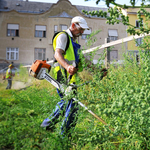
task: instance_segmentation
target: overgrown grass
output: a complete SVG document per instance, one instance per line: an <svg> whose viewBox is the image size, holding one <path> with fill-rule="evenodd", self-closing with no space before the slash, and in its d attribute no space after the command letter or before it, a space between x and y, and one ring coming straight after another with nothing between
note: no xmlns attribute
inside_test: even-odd
<svg viewBox="0 0 150 150"><path fill-rule="evenodd" d="M57 95L55 89L46 80L39 81L35 80L33 86L28 88L25 90L0 90L0 97L0 149L22 149L26 150L31 149L52 150L59 149L57 150L78 149L87 150L106 149L115 150L129 149L127 150L136 149L149 149L150 145L149 139L150 133L149 126L150 128L150 122L149 118L150 114L150 65L149 54L145 54L141 52L141 57L140 64L126 60L123 66L116 66L110 65L107 77L100 81L100 74L98 69L89 76L88 70L83 72L85 73L80 75L84 82L87 80L93 80L87 85L85 85L78 88L78 100L85 104L90 109L104 120L109 125L105 126L80 106L78 119L76 127L72 132L72 136L71 140L66 137L62 139L60 135L60 131L61 121L57 124L54 132L49 132L39 126L43 120L49 116L56 104L60 99ZM108 126L114 127L114 132L111 131Z"/></svg>
<svg viewBox="0 0 150 150"><path fill-rule="evenodd" d="M110 65L107 76L102 80L100 80L101 75L99 70L102 66L97 65L97 69L93 70L88 70L86 65L83 60L83 65L85 69L82 73L79 74L80 78L78 84L80 84L90 80L91 82L78 88L78 92L77 99L87 106L91 110L105 121L109 125L105 125L100 122L85 110L84 108L80 107L79 111L77 124L74 130L72 130L72 138L62 138L60 134L60 128L62 121L57 124L54 132L47 131L40 127L42 121L50 115L56 105L60 100L56 92L56 89L45 80L40 81L32 78L29 76L27 70L21 66L20 69L20 73L14 77L13 82L18 81L24 82L32 84L32 86L23 90L5 90L7 82L3 80L0 84L0 149L9 150L55 150L101 150L105 149L114 150L122 150L124 149L129 150L133 149L134 150L149 149L150 145L149 139L150 137L150 119L149 121L150 112L150 53L146 53L140 52L140 62L138 65L135 59L130 59L126 54L124 63L122 66ZM89 36L90 41L87 46L91 45L96 39L92 40ZM95 53L89 55L91 61ZM109 127L113 128L114 132L109 129ZM98 32L95 32L94 35Z"/></svg>

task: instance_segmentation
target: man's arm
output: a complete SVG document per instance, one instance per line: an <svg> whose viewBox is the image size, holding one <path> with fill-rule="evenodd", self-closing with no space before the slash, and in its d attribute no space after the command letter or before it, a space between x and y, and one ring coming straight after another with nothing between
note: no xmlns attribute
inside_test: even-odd
<svg viewBox="0 0 150 150"><path fill-rule="evenodd" d="M55 58L61 66L63 66L67 71L70 75L74 75L77 71L77 70L78 69L73 66L68 64L65 60L63 55L64 51L62 49L56 48L54 58L55 56Z"/></svg>

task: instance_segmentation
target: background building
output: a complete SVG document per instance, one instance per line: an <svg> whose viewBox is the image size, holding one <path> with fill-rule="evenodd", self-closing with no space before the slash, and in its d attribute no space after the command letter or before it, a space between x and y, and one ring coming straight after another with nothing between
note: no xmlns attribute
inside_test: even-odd
<svg viewBox="0 0 150 150"><path fill-rule="evenodd" d="M81 16L85 18L87 22L90 29L89 31L85 31L81 38L80 36L78 39L79 44L81 44L84 49L88 49L88 48L97 46L105 43L107 37L111 41L122 38L126 37L126 27L122 24L109 25L105 23L107 19L103 18L89 15L84 15L82 12L83 9L88 11L99 10L107 11L107 8L90 7L77 5L72 5L69 0L60 0L55 4L51 3L31 2L27 0L26 1L12 0L1 0L0 3L0 59L4 59L10 62L13 61L15 65L23 64L24 65L32 64L33 61L37 59L44 59L49 60L53 59L52 36L53 38L54 33L58 31L67 29L70 25L71 19L76 16ZM122 60L122 53L126 51L126 43L114 46L111 50L110 55L110 60ZM87 41L86 36L92 32L98 30L102 30L96 36L97 40L93 42L91 46L87 48L86 43ZM98 59L99 55L103 50L97 52L94 59Z"/></svg>
<svg viewBox="0 0 150 150"><path fill-rule="evenodd" d="M140 26L139 21L137 16L137 12L141 9L139 8L129 8L127 9L122 9L123 14L129 17L129 24L130 24L136 27L136 30L139 30ZM139 38L135 40L133 40L128 42L128 47L127 47L129 54L134 55L137 60L138 62L139 60L139 53L138 55L139 51L138 46L142 44L143 43L142 39L143 41L143 38ZM144 15L144 14L141 13L141 17L143 18L143 24L145 29L146 26L150 28L150 22L148 19L146 22L146 19ZM143 8L147 11L150 12L150 8ZM129 32L128 35L129 36L130 36Z"/></svg>

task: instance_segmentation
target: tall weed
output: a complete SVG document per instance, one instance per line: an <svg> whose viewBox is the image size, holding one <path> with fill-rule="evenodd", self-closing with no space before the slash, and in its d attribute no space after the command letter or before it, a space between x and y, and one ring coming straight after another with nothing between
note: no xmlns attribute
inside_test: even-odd
<svg viewBox="0 0 150 150"><path fill-rule="evenodd" d="M85 143L85 139L97 145L101 148L112 147L116 146L116 148L123 148L126 144L126 149L139 149L143 148L147 150L150 145L149 140L148 142L149 136L149 119L148 117L150 113L149 109L150 101L150 65L149 52L145 53L140 50L140 63L138 64L136 60L132 60L126 55L125 61L123 66L118 66L110 65L109 72L107 76L104 80L100 81L99 76L100 76L98 70L94 73L92 82L86 87L82 87L81 93L79 90L79 95L78 99L83 102L87 104L89 108L95 112L105 120L108 124L108 126L103 125L102 127L102 122L94 126L91 130L94 134L91 135L89 129L87 135L85 131L86 138L79 140L83 141L80 143ZM109 126L114 128L116 132L111 132L108 127ZM98 132L98 135L95 133Z"/></svg>

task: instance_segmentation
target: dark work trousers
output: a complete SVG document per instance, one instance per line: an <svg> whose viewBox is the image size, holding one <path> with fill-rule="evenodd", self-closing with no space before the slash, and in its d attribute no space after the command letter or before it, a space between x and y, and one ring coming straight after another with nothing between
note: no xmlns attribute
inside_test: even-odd
<svg viewBox="0 0 150 150"><path fill-rule="evenodd" d="M8 82L6 89L11 89L12 83L12 79L8 79L7 78Z"/></svg>
<svg viewBox="0 0 150 150"><path fill-rule="evenodd" d="M51 115L47 118L45 119L41 125L42 127L46 127L53 128L56 123L57 123L60 116L65 116L63 121L62 123L61 130L61 134L64 135L65 135L66 132L69 136L69 131L70 129L75 127L77 119L78 105L78 103L74 102L74 100L73 99L65 101L64 99L63 101L63 95L57 88L57 91L62 100L59 102L57 104Z"/></svg>

